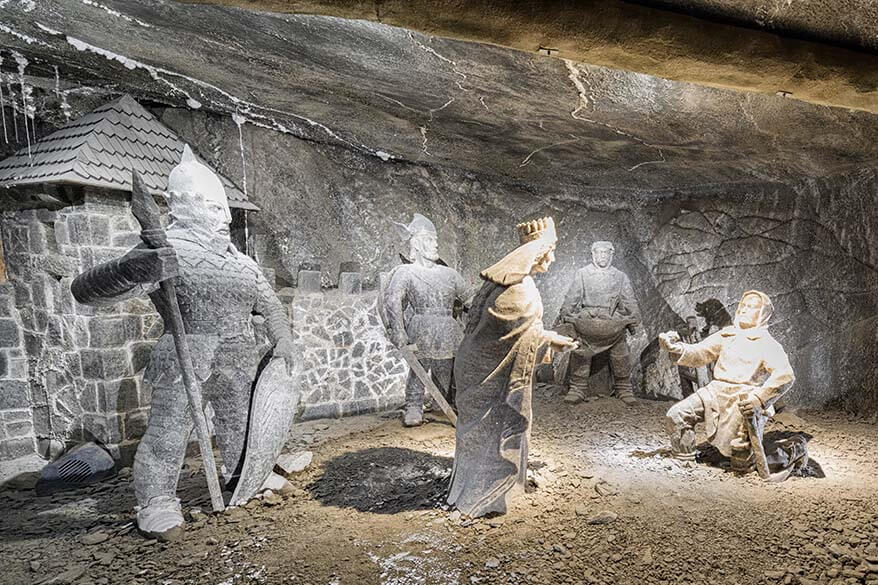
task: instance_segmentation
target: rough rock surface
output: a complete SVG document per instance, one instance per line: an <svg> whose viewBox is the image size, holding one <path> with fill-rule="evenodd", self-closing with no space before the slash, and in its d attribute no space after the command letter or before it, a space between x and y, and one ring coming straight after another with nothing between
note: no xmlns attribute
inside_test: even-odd
<svg viewBox="0 0 878 585"><path fill-rule="evenodd" d="M341 2L326 0L196 0L201 3L340 16L400 26L427 34L489 43L673 79L723 87L743 88L771 94L783 90L803 100L875 111L878 76L872 55L878 47L878 7L870 0L637 0L583 0L576 2L541 0L524 3L489 0L462 3L452 0L355 0Z"/></svg>
<svg viewBox="0 0 878 585"><path fill-rule="evenodd" d="M403 430L395 417L361 416L328 423L304 423L290 441L291 449L310 444L316 462L292 479L292 495L253 502L222 515L207 514L203 475L194 461L187 461L181 480L181 498L189 526L181 541L171 545L142 539L131 527L133 492L129 477L121 477L79 492L35 499L25 492L1 491L0 557L4 564L0 584L40 583L61 576L78 583L158 583L307 584L348 583L459 585L465 583L670 584L689 576L689 583L844 584L874 581L878 549L878 450L874 426L825 413L804 413L806 429L813 437L808 448L828 477L794 477L779 485L767 484L753 474L741 477L703 462L686 468L667 456L660 416L668 403L643 402L632 410L609 398L571 408L561 404L560 392L536 391L531 465L540 481L506 516L475 521L441 508L454 450L454 428L436 423ZM588 524L602 510L618 515L610 524ZM616 488L600 494L597 485Z"/></svg>

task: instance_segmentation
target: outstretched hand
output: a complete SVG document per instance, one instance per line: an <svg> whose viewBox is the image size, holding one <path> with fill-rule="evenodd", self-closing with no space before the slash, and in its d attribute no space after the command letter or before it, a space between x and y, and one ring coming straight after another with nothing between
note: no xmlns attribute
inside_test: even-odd
<svg viewBox="0 0 878 585"><path fill-rule="evenodd" d="M579 346L579 342L573 338L562 335L550 330L548 341L552 350L557 352L575 349Z"/></svg>
<svg viewBox="0 0 878 585"><path fill-rule="evenodd" d="M661 348L669 352L678 353L682 351L682 344L680 336L678 332L672 330L667 332L659 334L659 344Z"/></svg>

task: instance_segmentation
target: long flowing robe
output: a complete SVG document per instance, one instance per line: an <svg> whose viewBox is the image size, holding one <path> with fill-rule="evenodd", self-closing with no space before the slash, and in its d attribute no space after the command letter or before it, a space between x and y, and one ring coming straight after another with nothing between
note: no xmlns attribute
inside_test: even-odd
<svg viewBox="0 0 878 585"><path fill-rule="evenodd" d="M494 278L506 284L489 279L490 269L482 275L486 281L474 299L464 339L458 351L454 369L458 390L457 400L458 414L455 457L448 502L465 514L475 517L495 512L505 513L509 499L524 491L532 411L531 405L533 372L541 347L546 341L542 320L543 308L540 295L532 278L521 273Z"/></svg>

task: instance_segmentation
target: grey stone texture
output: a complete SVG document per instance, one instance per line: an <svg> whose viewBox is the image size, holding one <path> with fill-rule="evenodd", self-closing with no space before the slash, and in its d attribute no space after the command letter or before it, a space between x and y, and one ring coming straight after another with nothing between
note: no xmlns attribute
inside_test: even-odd
<svg viewBox="0 0 878 585"><path fill-rule="evenodd" d="M0 440L0 458L19 457L27 444L34 454L36 438L54 438L66 443L97 440L115 448L140 438L138 421L147 417L149 403L140 393L141 360L135 358L154 343L156 314L150 303L137 298L114 307L97 309L76 303L69 290L74 274L104 259L123 255L132 237L136 237L135 222L128 209L127 197L120 193L87 190L81 203L57 209L5 211L0 218L0 233L3 237L8 282L0 286L0 411L4 416L5 431ZM19 420L7 420L9 412L22 413ZM2 446L8 441L13 441L8 448Z"/></svg>
<svg viewBox="0 0 878 585"><path fill-rule="evenodd" d="M380 320L377 307L378 291L366 291L356 294L348 294L338 290L328 289L320 294L304 293L295 295L291 308L294 339L304 347L304 370L306 374L303 380L301 400L303 408L301 420L329 417L336 417L388 409L400 406L404 400L404 391L408 368L387 338Z"/></svg>
<svg viewBox="0 0 878 585"><path fill-rule="evenodd" d="M822 0L807 0L776 2L769 0L644 0L645 4L667 7L679 11L739 22L744 25L799 37L810 38L872 51L878 50L878 7L872 0L837 0L830 2Z"/></svg>
<svg viewBox="0 0 878 585"><path fill-rule="evenodd" d="M341 272L339 275L338 287L340 292L348 294L355 294L362 291L362 281L360 272Z"/></svg>
<svg viewBox="0 0 878 585"><path fill-rule="evenodd" d="M322 287L321 280L321 272L313 270L300 270L298 273L298 279L297 283L299 292L320 292Z"/></svg>

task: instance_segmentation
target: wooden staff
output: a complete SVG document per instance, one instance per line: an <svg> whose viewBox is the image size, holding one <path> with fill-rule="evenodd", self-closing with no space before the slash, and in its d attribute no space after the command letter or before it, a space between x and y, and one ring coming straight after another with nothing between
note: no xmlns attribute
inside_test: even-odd
<svg viewBox="0 0 878 585"><path fill-rule="evenodd" d="M173 280L167 279L160 282L160 288L163 299L169 308L170 322L165 324L170 328L173 337L185 387L202 457L213 510L220 513L225 508L202 403L202 394L200 384L196 376L187 340ZM132 171L132 212L141 226L141 239L151 250L170 246L165 232L160 222L160 210L137 172Z"/></svg>

